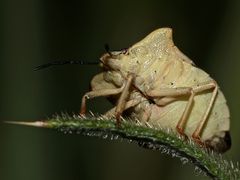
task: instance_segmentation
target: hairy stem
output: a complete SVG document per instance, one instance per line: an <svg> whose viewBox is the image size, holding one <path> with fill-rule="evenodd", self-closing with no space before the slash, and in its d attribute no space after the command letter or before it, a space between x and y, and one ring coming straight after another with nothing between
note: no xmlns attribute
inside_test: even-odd
<svg viewBox="0 0 240 180"><path fill-rule="evenodd" d="M120 127L116 126L116 119L107 119L103 117L91 117L85 118L77 116L71 116L64 114L60 116L56 116L45 121L29 122L7 122L17 124L34 126L39 127L44 127L58 130L65 133L75 133L84 135L89 136L95 136L105 138L109 137L112 139L116 139L123 138L137 143L141 146L150 149L159 150L163 153L169 154L174 157L178 157L184 163L190 162L196 167L194 168L202 171L206 175L214 179L240 179L240 171L238 165L234 165L231 161L224 160L221 155L215 153L210 150L205 149L196 144L190 140L185 140L181 137L168 129L163 129L159 127L150 127L149 125L138 122L131 120L123 120Z"/></svg>

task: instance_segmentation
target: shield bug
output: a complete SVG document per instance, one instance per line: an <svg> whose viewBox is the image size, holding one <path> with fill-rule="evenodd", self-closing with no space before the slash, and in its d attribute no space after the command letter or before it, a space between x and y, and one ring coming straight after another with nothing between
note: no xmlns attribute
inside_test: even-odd
<svg viewBox="0 0 240 180"><path fill-rule="evenodd" d="M100 59L100 64L103 68L103 72L95 76L91 82L91 91L86 93L82 98L81 109L80 114L84 115L86 111L86 100L100 96L106 96L112 101L115 107L107 112L106 116L115 116L117 120L117 124L120 125L120 116L126 114L130 117L134 118L152 125L157 124L164 128L170 128L180 134L191 138L199 144L203 144L218 152L224 152L230 148L231 144L231 140L229 132L230 125L229 114L229 110L224 96L216 82L205 72L201 69L196 67L193 62L174 45L172 38L172 30L169 28L161 28L152 32L142 40L127 49L119 51L108 52L102 55Z"/></svg>

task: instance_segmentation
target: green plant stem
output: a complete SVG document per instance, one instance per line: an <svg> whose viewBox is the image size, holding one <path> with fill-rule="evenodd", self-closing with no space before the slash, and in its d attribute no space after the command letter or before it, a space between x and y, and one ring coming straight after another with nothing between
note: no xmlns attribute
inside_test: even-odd
<svg viewBox="0 0 240 180"><path fill-rule="evenodd" d="M122 121L121 126L117 127L114 119L106 119L102 117L92 117L84 118L77 116L72 117L64 114L61 116L57 116L50 119L46 121L30 122L9 122L14 123L33 126L50 128L51 129L55 129L65 133L75 133L84 135L89 136L95 136L105 138L109 137L112 139L117 139L122 138L127 139L131 141L137 142L141 146L147 148L156 150L160 150L162 153L166 153L174 157L179 157L182 162L185 163L189 162L193 163L196 169L201 171L208 176L214 179L240 179L240 171L238 165L235 167L231 161L224 160L221 155L215 153L202 147L201 147L190 140L185 140L180 136L170 130L162 129L159 127L150 127L143 124L134 122L131 120L126 120Z"/></svg>

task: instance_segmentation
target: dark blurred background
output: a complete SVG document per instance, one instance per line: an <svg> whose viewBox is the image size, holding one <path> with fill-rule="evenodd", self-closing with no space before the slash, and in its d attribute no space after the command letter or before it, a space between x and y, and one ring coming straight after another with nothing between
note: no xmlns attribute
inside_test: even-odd
<svg viewBox="0 0 240 180"><path fill-rule="evenodd" d="M127 0L78 1L16 0L1 0L0 5L1 34L0 63L0 121L11 120L15 121L44 119L48 116L64 111L70 113L79 111L81 96L88 90L90 79L101 69L96 66L67 65L34 72L33 68L38 65L56 60L79 59L94 61L104 52L104 44L109 43L112 50L122 49L129 46L136 42L155 29L161 27L172 27L174 31L174 40L176 45L200 67L208 72L219 84L227 99L231 112L231 131L233 144L231 150L226 153L227 158L240 161L239 149L240 107L240 81L238 77L240 73L240 1L236 0L220 1L200 1L184 0L180 1L156 0L131 1ZM156 180L161 179L208 179L195 174L192 165L182 165L179 159L174 159L155 151L146 150L129 143L85 137L78 135L65 135L51 130L9 125L0 123L0 180L59 180L102 179L106 180L135 179L141 180L146 179ZM112 106L103 97L88 102L88 107L94 112L103 112Z"/></svg>

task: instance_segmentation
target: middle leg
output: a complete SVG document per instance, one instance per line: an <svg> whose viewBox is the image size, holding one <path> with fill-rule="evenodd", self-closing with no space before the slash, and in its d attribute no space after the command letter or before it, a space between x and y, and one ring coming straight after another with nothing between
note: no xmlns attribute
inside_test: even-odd
<svg viewBox="0 0 240 180"><path fill-rule="evenodd" d="M126 85L125 85L123 90L118 101L115 111L115 115L117 122L118 127L120 124L120 117L126 106L127 99L129 95L129 91L132 84L133 79L133 75L129 75L127 78L127 80Z"/></svg>

